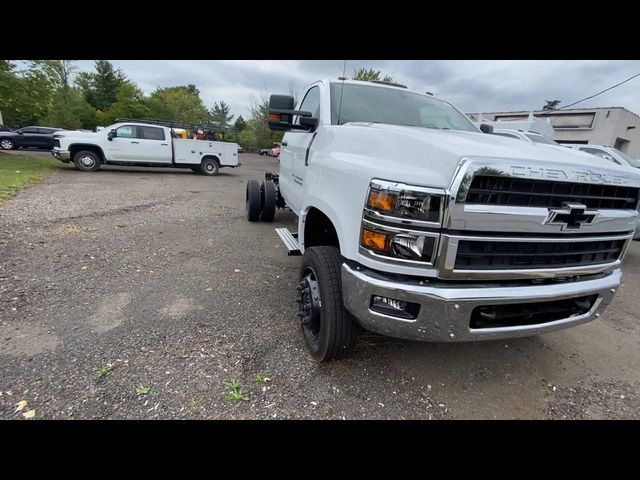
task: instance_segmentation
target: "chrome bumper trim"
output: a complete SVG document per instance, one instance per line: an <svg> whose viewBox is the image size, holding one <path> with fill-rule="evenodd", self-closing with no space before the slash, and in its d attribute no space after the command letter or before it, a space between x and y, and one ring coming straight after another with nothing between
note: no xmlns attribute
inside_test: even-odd
<svg viewBox="0 0 640 480"><path fill-rule="evenodd" d="M514 286L505 281L502 285L480 285L437 283L418 285L376 278L343 264L342 269L343 294L346 308L355 316L364 328L389 336L414 340L438 342L469 341L529 336L561 329L584 323L596 318L610 302L621 281L621 270L617 269L603 277L546 285ZM542 324L495 328L471 329L469 325L472 311L476 307L486 305L529 303L559 300L583 296L598 293L598 299L591 310L586 314ZM374 312L369 308L372 295L377 295L420 304L420 311L416 320L406 320Z"/></svg>

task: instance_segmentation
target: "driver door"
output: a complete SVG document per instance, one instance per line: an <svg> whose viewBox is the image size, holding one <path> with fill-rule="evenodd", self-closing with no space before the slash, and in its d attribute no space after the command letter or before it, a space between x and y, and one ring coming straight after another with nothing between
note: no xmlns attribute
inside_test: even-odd
<svg viewBox="0 0 640 480"><path fill-rule="evenodd" d="M40 145L41 139L37 129L34 127L26 127L17 131L18 134L16 138L16 142L18 146L25 147L36 147Z"/></svg>
<svg viewBox="0 0 640 480"><path fill-rule="evenodd" d="M308 159L308 150L315 133L304 130L293 130L287 132L285 137L282 142L280 156L281 172L286 174L280 178L281 183L284 180L289 185L284 189L287 193L286 200L287 204L298 214L302 208L303 204L304 181L306 176ZM320 89L317 85L308 90L298 110L311 112L313 117L319 118L320 114ZM296 123L300 120L296 118Z"/></svg>
<svg viewBox="0 0 640 480"><path fill-rule="evenodd" d="M135 125L122 125L115 130L117 134L112 140L107 142L107 157L109 161L134 162L143 162L141 143L138 134L138 127Z"/></svg>

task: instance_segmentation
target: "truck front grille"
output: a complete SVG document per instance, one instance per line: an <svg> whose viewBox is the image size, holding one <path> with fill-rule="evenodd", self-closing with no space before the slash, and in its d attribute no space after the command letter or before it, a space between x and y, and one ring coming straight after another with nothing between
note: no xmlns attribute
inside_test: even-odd
<svg viewBox="0 0 640 480"><path fill-rule="evenodd" d="M575 241L563 242L484 241L464 240L459 241L455 263L455 269L462 270L485 270L555 268L584 266L611 263L619 258L623 250L626 240L622 239L582 241L576 238Z"/></svg>
<svg viewBox="0 0 640 480"><path fill-rule="evenodd" d="M607 209L636 210L638 203L640 189L632 187L582 183L562 182L494 176L477 175L473 178L466 199L466 204L481 204L528 207L547 207L552 208L561 207L563 203L569 202L581 203L592 209Z"/></svg>

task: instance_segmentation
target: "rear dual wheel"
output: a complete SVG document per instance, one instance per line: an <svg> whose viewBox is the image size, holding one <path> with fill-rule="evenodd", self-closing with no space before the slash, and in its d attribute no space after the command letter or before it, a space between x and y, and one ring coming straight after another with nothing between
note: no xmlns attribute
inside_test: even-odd
<svg viewBox="0 0 640 480"><path fill-rule="evenodd" d="M263 181L261 185L257 180L252 179L247 182L246 195L246 207L247 219L252 222L260 220L267 222L273 221L275 214L277 197L275 184L270 180Z"/></svg>
<svg viewBox="0 0 640 480"><path fill-rule="evenodd" d="M260 185L257 180L251 179L247 181L246 194L246 210L247 218L251 223L259 220L262 211L261 200L261 192Z"/></svg>
<svg viewBox="0 0 640 480"><path fill-rule="evenodd" d="M261 220L267 222L272 222L274 219L276 207L276 190L275 185L272 180L267 180L262 182L261 189L262 211L261 216Z"/></svg>

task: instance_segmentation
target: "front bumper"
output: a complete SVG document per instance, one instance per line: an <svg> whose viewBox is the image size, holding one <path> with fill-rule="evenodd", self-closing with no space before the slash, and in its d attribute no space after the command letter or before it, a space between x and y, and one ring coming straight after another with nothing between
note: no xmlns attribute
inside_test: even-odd
<svg viewBox="0 0 640 480"><path fill-rule="evenodd" d="M513 286L513 283L479 285L475 284L432 282L421 285L417 282L405 283L370 272L365 273L365 269L357 270L343 263L342 268L343 295L346 308L354 315L365 329L393 337L415 340L437 342L474 341L529 336L570 327L590 321L598 317L611 300L621 281L621 270L617 269L604 276L565 283L537 285ZM569 299L594 294L599 296L589 311L584 314L540 324L474 329L470 327L471 314L475 307L511 304L521 304ZM370 310L371 297L376 295L419 304L420 310L415 320L407 320Z"/></svg>
<svg viewBox="0 0 640 480"><path fill-rule="evenodd" d="M64 150L57 147L54 147L51 152L54 157L59 160L65 163L71 162L70 161L70 153L68 150Z"/></svg>

